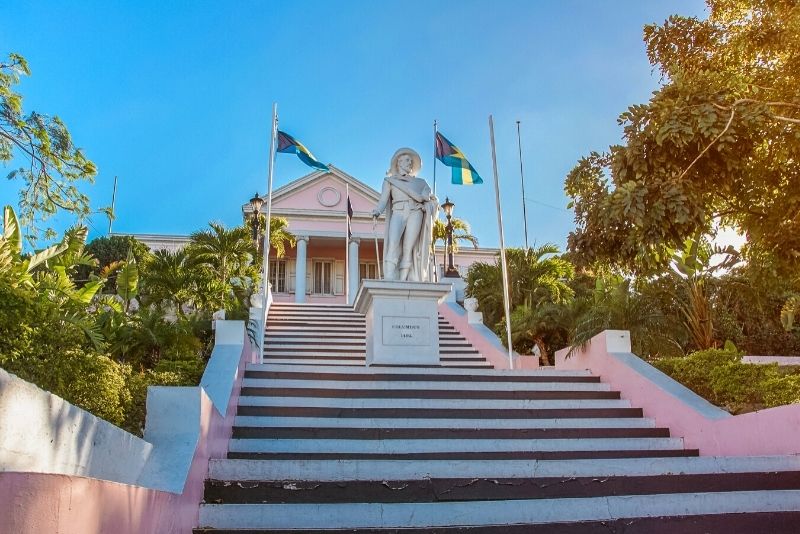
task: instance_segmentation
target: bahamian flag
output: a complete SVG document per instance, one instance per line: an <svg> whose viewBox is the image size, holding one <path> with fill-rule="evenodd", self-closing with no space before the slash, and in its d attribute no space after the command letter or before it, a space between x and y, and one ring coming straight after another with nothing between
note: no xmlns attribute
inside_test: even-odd
<svg viewBox="0 0 800 534"><path fill-rule="evenodd" d="M436 131L435 146L435 157L447 166L451 167L451 183L459 185L470 185L483 183L482 179L460 150L440 133Z"/></svg>
<svg viewBox="0 0 800 534"><path fill-rule="evenodd" d="M327 171L329 170L328 166L318 161L308 149L304 145L288 134L278 130L277 148L277 152L286 153L293 153L297 155L299 159L309 166Z"/></svg>

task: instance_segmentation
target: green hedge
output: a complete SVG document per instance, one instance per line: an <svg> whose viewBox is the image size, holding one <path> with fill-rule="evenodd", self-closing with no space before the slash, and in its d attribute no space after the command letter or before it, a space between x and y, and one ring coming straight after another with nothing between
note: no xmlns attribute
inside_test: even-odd
<svg viewBox="0 0 800 534"><path fill-rule="evenodd" d="M182 359L164 357L154 370L134 370L131 365L117 361L87 346L85 335L77 326L62 320L57 309L46 300L36 298L26 291L0 284L0 357L0 367L24 380L28 381L95 415L138 435L142 435L145 416L146 389L148 385L170 385L193 386L198 384L206 363L197 354Z"/></svg>
<svg viewBox="0 0 800 534"><path fill-rule="evenodd" d="M740 354L733 350L724 350L713 349L695 352L685 357L661 359L653 362L656 367L714 404L734 413L742 413L759 409L800 402L800 375L797 370L787 370L779 368L777 364L763 365L742 363Z"/></svg>

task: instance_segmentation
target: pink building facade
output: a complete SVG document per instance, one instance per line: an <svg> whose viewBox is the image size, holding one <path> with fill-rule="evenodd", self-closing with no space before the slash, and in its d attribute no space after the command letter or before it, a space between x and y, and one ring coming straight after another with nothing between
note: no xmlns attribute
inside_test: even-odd
<svg viewBox="0 0 800 534"><path fill-rule="evenodd" d="M287 250L284 257L278 258L274 250L270 250L270 280L273 298L277 302L320 303L341 304L353 301L361 280L378 278L378 254L383 254L384 216L374 223L370 213L379 201L380 192L334 166L328 171L315 171L273 191L272 216L287 218L289 231L296 237L296 246ZM494 263L498 249L476 248L461 246L454 259L454 263L461 274L465 275L470 265L477 262ZM146 235L134 235L153 249L181 249L189 239L183 236ZM352 237L347 240L346 202L348 190L354 214L351 226ZM436 246L436 258L438 277L442 276L445 260L443 246ZM241 207L243 216L247 221L253 211L248 202ZM260 211L266 212L266 204Z"/></svg>

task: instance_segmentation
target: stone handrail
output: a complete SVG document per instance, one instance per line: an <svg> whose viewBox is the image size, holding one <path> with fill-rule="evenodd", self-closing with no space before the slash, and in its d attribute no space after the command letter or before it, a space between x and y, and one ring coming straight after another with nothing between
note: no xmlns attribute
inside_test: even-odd
<svg viewBox="0 0 800 534"><path fill-rule="evenodd" d="M217 321L214 350L198 387L152 387L148 389L145 439L138 438L0 369L0 532L29 533L53 532L83 534L110 532L117 534L186 533L196 526L209 458L224 458L231 432L244 366L251 353L243 321Z"/></svg>
<svg viewBox="0 0 800 534"><path fill-rule="evenodd" d="M699 449L701 455L724 456L750 456L796 454L800 453L800 404L787 405L734 416L710 403L632 353L629 331L607 330L594 337L586 347L577 349L568 357L569 348L556 352L556 369L587 369L598 375L615 390L620 391L623 398L630 400L633 406L643 408L644 416L655 419L657 425L669 428L672 435L683 438L686 447Z"/></svg>

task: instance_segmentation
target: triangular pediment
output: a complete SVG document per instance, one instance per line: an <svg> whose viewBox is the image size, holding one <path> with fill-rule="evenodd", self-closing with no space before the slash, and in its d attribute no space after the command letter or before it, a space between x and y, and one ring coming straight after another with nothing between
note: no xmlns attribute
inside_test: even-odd
<svg viewBox="0 0 800 534"><path fill-rule="evenodd" d="M277 216L286 213L296 213L300 211L313 212L319 215L328 212L339 214L346 209L346 193L349 185L349 193L354 212L370 212L377 203L380 196L379 192L352 176L334 166L330 165L330 171L314 171L273 191L272 210ZM250 208L249 203L243 206L243 211L249 214Z"/></svg>

